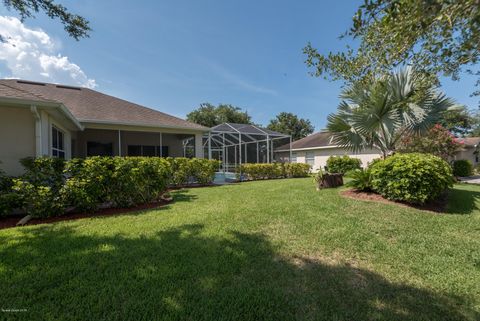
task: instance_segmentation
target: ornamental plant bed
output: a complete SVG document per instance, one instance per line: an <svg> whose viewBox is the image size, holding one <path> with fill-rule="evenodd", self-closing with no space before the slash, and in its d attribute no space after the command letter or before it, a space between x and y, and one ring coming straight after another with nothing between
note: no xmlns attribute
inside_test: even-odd
<svg viewBox="0 0 480 321"><path fill-rule="evenodd" d="M438 213L446 213L446 209L448 202L448 193L446 192L437 199L433 201L428 202L422 205L411 204L409 203L389 200L380 195L376 193L370 192L364 192L353 189L348 189L340 192L340 194L344 197L360 200L376 202L387 204L395 204L401 206L423 210Z"/></svg>
<svg viewBox="0 0 480 321"><path fill-rule="evenodd" d="M25 225L34 225L64 221L95 217L110 216L125 214L149 209L157 208L163 206L172 202L173 201L162 200L153 202L130 207L114 208L109 208L101 209L97 211L92 213L82 212L74 212L66 214L60 216L56 216L45 218L34 218L28 221ZM0 229L4 229L12 227L16 227L16 225L19 221L25 215L15 215L11 216L0 218Z"/></svg>

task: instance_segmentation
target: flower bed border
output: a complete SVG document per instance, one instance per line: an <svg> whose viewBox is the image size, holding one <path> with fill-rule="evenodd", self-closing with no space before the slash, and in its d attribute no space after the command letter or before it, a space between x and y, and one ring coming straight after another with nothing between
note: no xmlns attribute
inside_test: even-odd
<svg viewBox="0 0 480 321"><path fill-rule="evenodd" d="M448 204L448 192L443 195L436 200L427 203L423 205L417 205L411 204L404 202L388 200L379 194L372 192L364 192L353 189L348 189L340 191L340 195L343 197L357 200L387 204L392 204L404 207L417 209L420 210L432 212L438 214L443 214L447 213L446 209Z"/></svg>

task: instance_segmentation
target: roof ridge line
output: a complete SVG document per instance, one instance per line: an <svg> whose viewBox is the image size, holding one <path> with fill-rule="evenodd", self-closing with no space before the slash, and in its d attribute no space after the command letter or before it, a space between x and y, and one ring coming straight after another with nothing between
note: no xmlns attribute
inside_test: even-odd
<svg viewBox="0 0 480 321"><path fill-rule="evenodd" d="M40 99L51 102L60 103L62 103L56 100L49 99L39 94L34 93L17 87L10 85L8 85L4 83L0 83L2 85L18 91L29 94Z"/></svg>

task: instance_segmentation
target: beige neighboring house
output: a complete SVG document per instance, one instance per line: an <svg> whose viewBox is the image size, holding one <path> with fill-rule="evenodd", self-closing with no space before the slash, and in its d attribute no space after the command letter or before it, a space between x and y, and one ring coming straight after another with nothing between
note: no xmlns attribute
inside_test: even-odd
<svg viewBox="0 0 480 321"><path fill-rule="evenodd" d="M332 143L331 133L325 131L321 131L291 143L292 153L292 162L307 163L311 165L314 172L320 168L325 169L327 159L331 156L341 156L346 155L360 159L362 162L362 167L366 167L372 160L382 156L380 150L374 149L366 150L360 153L353 153ZM480 160L479 151L480 153L480 137L469 137L457 139L464 145L455 155L454 160L466 159L471 161L474 166L478 165ZM289 144L286 144L275 149L275 160L283 162L289 162Z"/></svg>
<svg viewBox="0 0 480 321"><path fill-rule="evenodd" d="M457 152L456 157L455 155L454 160L458 160L463 159L469 160L475 166L479 164L479 160L480 160L479 156L480 146L480 137L467 137L465 138L459 138L458 140L463 146L461 150Z"/></svg>
<svg viewBox="0 0 480 321"><path fill-rule="evenodd" d="M193 142L194 156L203 158L204 152L202 138L210 129L158 111L89 89L55 84L9 79L0 80L0 167L10 175L22 174L22 168L18 161L22 158L44 155L69 159L73 157L82 157L98 155L145 156L165 156L177 157L184 156L186 138Z"/></svg>
<svg viewBox="0 0 480 321"><path fill-rule="evenodd" d="M332 143L332 138L330 133L326 131L321 131L291 143L291 151L292 157L291 161L295 163L307 163L312 166L312 170L325 169L327 159L331 156L341 156L346 155L360 159L364 168L374 159L381 157L381 151L374 149L366 150L360 153L353 153ZM279 147L275 150L276 160L286 162L289 160L289 144L287 144Z"/></svg>

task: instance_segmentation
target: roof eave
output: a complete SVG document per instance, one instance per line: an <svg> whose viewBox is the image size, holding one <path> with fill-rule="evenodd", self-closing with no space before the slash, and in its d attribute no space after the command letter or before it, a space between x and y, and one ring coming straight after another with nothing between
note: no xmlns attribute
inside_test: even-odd
<svg viewBox="0 0 480 321"><path fill-rule="evenodd" d="M13 105L34 106L46 108L59 108L67 117L79 130L83 130L84 128L81 123L77 120L66 106L62 103L54 101L47 101L33 100L17 98L4 97L0 97L0 103L13 104Z"/></svg>
<svg viewBox="0 0 480 321"><path fill-rule="evenodd" d="M142 127L155 128L178 129L188 130L192 131L209 132L211 129L207 127L191 127L185 126L163 125L157 125L149 123L122 122L112 121L101 120L83 119L79 119L79 122L83 124L91 124L110 125L133 126Z"/></svg>
<svg viewBox="0 0 480 321"><path fill-rule="evenodd" d="M299 148L291 148L292 151L299 151L310 150L323 149L340 148L342 147L338 145L333 145L331 146L319 146L315 147ZM277 152L287 152L291 150L289 149L278 149L274 151Z"/></svg>

